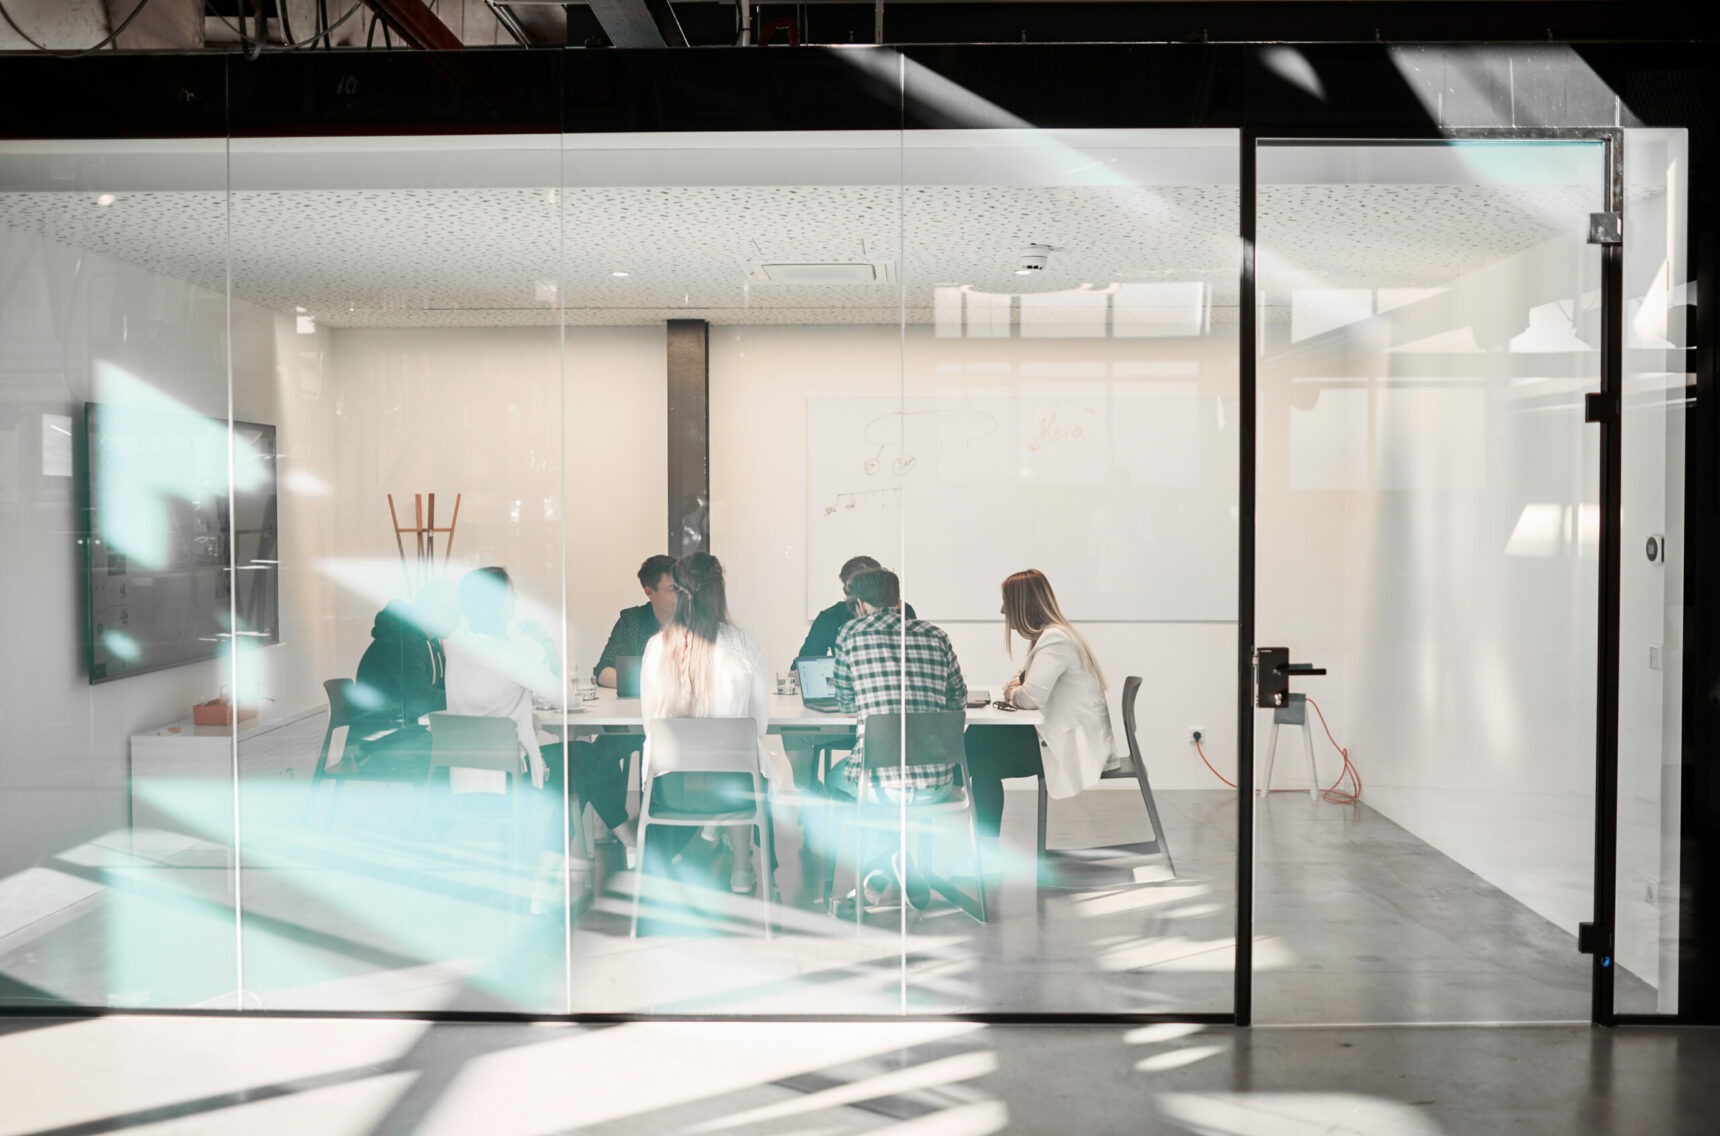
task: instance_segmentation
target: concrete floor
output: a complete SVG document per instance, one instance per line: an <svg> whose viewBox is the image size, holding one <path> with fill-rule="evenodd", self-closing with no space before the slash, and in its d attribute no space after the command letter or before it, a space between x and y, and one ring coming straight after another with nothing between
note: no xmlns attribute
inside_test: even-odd
<svg viewBox="0 0 1720 1136"><path fill-rule="evenodd" d="M186 835L123 828L50 853L0 880L0 1005L65 1002L135 1008L235 1006L234 902L242 902L246 1008L308 1010L595 1012L770 1015L1002 1012L1229 1012L1233 993L1235 795L1225 790L1158 794L1176 873L1159 857L1127 857L1085 867L1064 858L1058 887L1034 886L1034 795L1012 791L1005 813L1005 850L990 923L981 925L946 903L905 919L898 909L875 910L860 928L830 919L818 902L823 877L803 851L792 808L779 809L782 897L774 939L763 938L761 901L726 893L727 854L693 859L672 920L647 920L645 937L628 935L633 877L608 850L595 892L573 921L525 912L537 866L510 867L494 848L405 837L409 790L355 785L338 814L306 813L302 782L245 782L245 869L235 880L228 849ZM1365 805L1351 808L1282 793L1258 807L1254 956L1255 1021L1266 1023L1574 1022L1589 1019L1589 961L1576 953L1574 937ZM1134 792L1095 791L1051 805L1052 847L1111 845L1146 837L1145 813ZM1619 1005L1653 1004L1652 990L1621 970ZM230 795L211 792L212 817L231 814ZM182 815L204 806L177 800Z"/></svg>
<svg viewBox="0 0 1720 1136"><path fill-rule="evenodd" d="M907 1136L976 1136L993 1132L1231 1136L1430 1136L1711 1133L1720 1103L1720 1032L1537 1027L1215 1028L987 1027L957 1022L812 1024L660 1023L609 1026L439 1024L404 1021L127 1016L75 1021L12 1021L0 1027L0 1133L67 1136L116 1131L169 1134L244 1132L249 1136L528 1135L559 1132L780 1134L886 1132Z"/></svg>

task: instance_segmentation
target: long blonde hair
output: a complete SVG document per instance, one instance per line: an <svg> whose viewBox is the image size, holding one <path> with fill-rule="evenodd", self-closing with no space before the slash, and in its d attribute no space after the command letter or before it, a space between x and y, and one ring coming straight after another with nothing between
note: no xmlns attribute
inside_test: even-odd
<svg viewBox="0 0 1720 1136"><path fill-rule="evenodd" d="M1063 631L1074 644L1084 669L1096 679L1102 692L1107 689L1107 683L1094 655L1084 638L1072 626L1061 611L1048 578L1035 568L1011 574L1002 584L1003 613L1005 617L1005 647L1013 659L1012 634L1019 634L1034 647L1045 629L1055 626Z"/></svg>
<svg viewBox="0 0 1720 1136"><path fill-rule="evenodd" d="M705 717L711 694L711 662L721 627L728 622L725 585L722 567L715 557L700 551L678 560L671 571L678 600L674 619L660 631L665 662L674 679L665 689L665 717Z"/></svg>

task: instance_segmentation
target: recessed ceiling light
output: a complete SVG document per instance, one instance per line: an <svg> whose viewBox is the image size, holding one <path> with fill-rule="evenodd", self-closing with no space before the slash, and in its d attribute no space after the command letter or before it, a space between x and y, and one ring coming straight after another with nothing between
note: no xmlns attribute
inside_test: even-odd
<svg viewBox="0 0 1720 1136"><path fill-rule="evenodd" d="M96 198L97 206L105 207L110 206L116 199L114 194L110 193L103 193Z"/></svg>
<svg viewBox="0 0 1720 1136"><path fill-rule="evenodd" d="M613 270L611 276L617 278L625 278L629 277L630 273L624 270Z"/></svg>

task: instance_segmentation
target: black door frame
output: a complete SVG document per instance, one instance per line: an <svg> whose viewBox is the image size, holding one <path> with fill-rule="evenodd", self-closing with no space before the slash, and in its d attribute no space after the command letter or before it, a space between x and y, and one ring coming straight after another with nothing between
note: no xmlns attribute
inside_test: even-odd
<svg viewBox="0 0 1720 1136"><path fill-rule="evenodd" d="M1253 979L1254 687L1258 406L1257 210L1258 206L1258 148L1263 145L1329 142L1335 144L1443 145L1465 141L1595 141L1604 145L1603 210L1623 214L1623 130L1619 127L1533 128L1450 128L1399 135L1376 129L1298 131L1294 128L1243 127L1241 133L1241 218L1243 261L1240 272L1240 493L1237 729L1238 839L1235 1019L1239 1026L1253 1023ZM1591 1021L1598 1025L1616 1025L1612 960L1616 906L1622 440L1624 238L1601 246L1601 381L1597 419L1601 445L1599 480L1600 544L1595 730L1595 798L1592 911L1595 940L1591 987Z"/></svg>

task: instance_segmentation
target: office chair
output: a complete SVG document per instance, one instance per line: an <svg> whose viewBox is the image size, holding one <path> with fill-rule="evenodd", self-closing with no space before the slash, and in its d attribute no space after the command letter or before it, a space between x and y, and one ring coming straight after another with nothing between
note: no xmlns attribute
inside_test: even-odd
<svg viewBox="0 0 1720 1136"><path fill-rule="evenodd" d="M768 791L760 763L758 725L753 719L673 718L652 720L648 728L650 747L649 767L644 773L637 832L641 869L635 873L631 935L637 937L649 831L652 826L701 827L708 825L748 825L759 832L765 938L773 938L774 862L774 836ZM709 806L668 806L655 803L657 783L667 775L734 774L749 777L751 786L744 806L714 796Z"/></svg>
<svg viewBox="0 0 1720 1136"><path fill-rule="evenodd" d="M1138 743L1136 721L1136 704L1142 680L1139 676L1128 676L1121 696L1125 734L1129 752L1126 766L1107 770L1101 774L1101 780L1133 777L1144 803L1151 828L1151 840L1112 847L1116 851L1145 856L1163 854L1174 878L1175 870L1146 770L1145 762ZM1047 885L1045 870L1048 796L1045 778L1042 772L1037 779L1038 804L1036 874L1038 884Z"/></svg>
<svg viewBox="0 0 1720 1136"><path fill-rule="evenodd" d="M873 781L876 770L932 765L955 765L959 774L948 801L907 805L908 825L919 837L919 868L932 889L981 923L988 922L988 903L977 831L977 818L963 741L966 722L966 710L956 710L869 714L865 719L861 751L862 771L851 822L855 836L856 892L861 890L864 836L869 823L895 824L902 806L885 800ZM961 817L965 822L975 869L976 894L968 897L949 880L930 872L931 837L939 821L948 817ZM835 892L836 859L833 848L826 874L824 898L827 905ZM858 897L855 906L856 927L862 924L864 904ZM833 846L842 845L839 830ZM902 864L904 877L909 866Z"/></svg>

